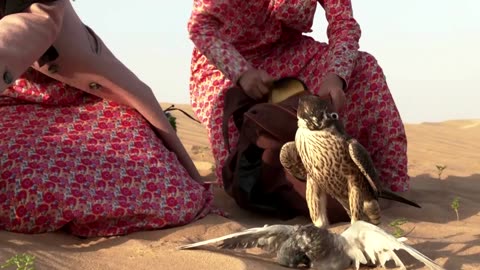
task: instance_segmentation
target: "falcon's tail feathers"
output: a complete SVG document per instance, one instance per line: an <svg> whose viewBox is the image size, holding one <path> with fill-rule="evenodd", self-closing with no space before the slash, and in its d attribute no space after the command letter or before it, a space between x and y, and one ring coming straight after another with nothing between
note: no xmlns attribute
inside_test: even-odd
<svg viewBox="0 0 480 270"><path fill-rule="evenodd" d="M386 190L382 190L379 195L380 198L384 198L384 199L396 201L413 206L419 208L421 208L421 206L414 202L403 197L392 192Z"/></svg>

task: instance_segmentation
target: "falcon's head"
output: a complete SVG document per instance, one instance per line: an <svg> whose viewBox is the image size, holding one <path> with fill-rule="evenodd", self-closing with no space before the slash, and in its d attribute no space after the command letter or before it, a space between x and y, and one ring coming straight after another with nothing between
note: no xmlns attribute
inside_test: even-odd
<svg viewBox="0 0 480 270"><path fill-rule="evenodd" d="M318 96L314 95L305 95L301 97L300 96L297 111L297 115L299 127L303 127L313 131L314 130L323 130L333 126L336 127L339 121L339 115L335 112L332 111L332 106L329 100L322 99Z"/></svg>

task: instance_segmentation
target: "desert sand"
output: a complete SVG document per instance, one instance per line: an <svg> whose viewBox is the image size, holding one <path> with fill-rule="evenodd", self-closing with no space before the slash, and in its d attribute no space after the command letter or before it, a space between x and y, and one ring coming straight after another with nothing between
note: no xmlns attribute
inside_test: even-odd
<svg viewBox="0 0 480 270"><path fill-rule="evenodd" d="M407 222L400 226L408 239L408 243L449 270L468 269L480 269L480 202L478 195L480 191L480 120L461 120L436 123L407 124L406 129L409 142L409 173L412 178L412 189L403 195L420 203L423 208L418 209L398 204L394 204L384 212L382 228L393 233L394 229L388 224L393 220L405 218ZM302 218L286 221L275 220L249 213L237 208L234 202L221 190L216 189L216 204L230 213L229 218L212 215L186 226L154 231L133 233L127 236L107 238L81 239L60 232L37 235L28 235L0 232L0 263L13 255L25 252L36 256L36 269L130 269L194 269L198 270L217 269L287 269L278 266L268 258L255 258L247 254L236 256L228 252L218 252L199 250L180 251L175 249L178 245L220 236L249 227L277 223L307 223L308 219ZM206 180L212 180L213 159L210 153L206 133L203 127L179 113L174 112L178 122L178 133ZM398 253L409 269L428 269L404 252ZM460 199L459 221L450 205L456 196ZM439 179L437 165L447 166ZM338 224L332 229L339 231L349 224ZM190 112L188 105L176 105Z"/></svg>

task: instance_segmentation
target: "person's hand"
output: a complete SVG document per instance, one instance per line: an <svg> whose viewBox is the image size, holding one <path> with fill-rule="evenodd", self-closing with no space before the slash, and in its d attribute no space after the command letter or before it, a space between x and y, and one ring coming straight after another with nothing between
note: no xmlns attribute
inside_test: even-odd
<svg viewBox="0 0 480 270"><path fill-rule="evenodd" d="M333 106L336 111L339 111L345 106L346 100L345 94L343 90L344 84L343 80L336 74L331 73L326 76L319 89L318 96L325 98L330 98L332 102Z"/></svg>
<svg viewBox="0 0 480 270"><path fill-rule="evenodd" d="M273 82L273 78L265 71L252 68L243 73L239 79L239 84L248 96L256 100L260 99L270 92L270 87Z"/></svg>

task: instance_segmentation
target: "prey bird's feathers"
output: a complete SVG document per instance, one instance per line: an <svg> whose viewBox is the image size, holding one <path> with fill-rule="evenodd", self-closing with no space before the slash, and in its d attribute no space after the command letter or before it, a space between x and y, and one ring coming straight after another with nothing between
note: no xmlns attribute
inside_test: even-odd
<svg viewBox="0 0 480 270"><path fill-rule="evenodd" d="M385 268L386 262L393 260L399 269L407 269L396 253L397 250L404 250L432 270L446 270L409 245L402 243L405 239L397 239L377 226L363 221L358 221L351 224L346 230L339 234L332 233L325 229L309 225L274 225L248 229L244 231L196 243L180 246L179 249L188 249L213 244L222 249L230 249L258 247L272 254L277 254L277 261L286 259L279 257L293 254L285 249L296 248L297 256L299 252L304 252L299 256L306 256L309 262L323 269L341 270L353 265L359 270L360 264L375 263ZM303 243L301 248L286 243L293 240ZM343 263L331 263L344 259ZM297 267L297 265L286 265L292 267ZM320 238L320 242L314 242ZM323 239L330 239L324 242Z"/></svg>
<svg viewBox="0 0 480 270"><path fill-rule="evenodd" d="M445 270L445 269L426 256L407 244L401 243L407 239L403 238L397 239L383 230L379 227L364 221L359 221L354 223L340 235L348 242L346 251L355 261L355 266L357 270L360 263L364 263L368 260L374 263L378 263L385 268L385 263L393 259L396 265L402 269L406 269L406 267L394 251L403 250L410 254L410 255L424 264L430 269L435 270ZM367 258L362 255L366 254Z"/></svg>
<svg viewBox="0 0 480 270"><path fill-rule="evenodd" d="M282 225L273 225L269 226L265 225L264 227L258 227L249 229L239 232L208 240L186 245L180 246L179 249L188 249L211 244L218 243L217 247L224 249L251 248L257 247L269 253L277 251L282 243L284 243L289 236L293 234L298 228L298 226Z"/></svg>

